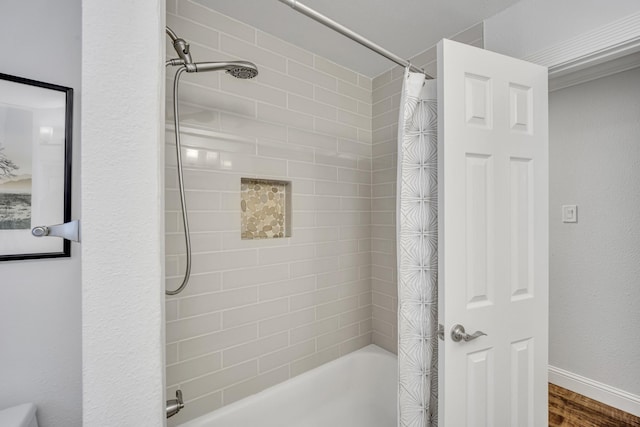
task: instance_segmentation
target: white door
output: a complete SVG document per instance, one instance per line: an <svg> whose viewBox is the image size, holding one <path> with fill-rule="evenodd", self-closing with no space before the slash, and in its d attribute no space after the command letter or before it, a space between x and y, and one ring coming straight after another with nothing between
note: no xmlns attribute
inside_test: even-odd
<svg viewBox="0 0 640 427"><path fill-rule="evenodd" d="M439 321L444 327L444 341L440 341L439 362L439 425L447 427L470 426L506 427L511 426L547 426L548 294L548 108L547 68L444 39L438 46L439 188ZM469 337L479 330L487 334L474 339L454 341L451 333L454 325L463 325Z"/></svg>

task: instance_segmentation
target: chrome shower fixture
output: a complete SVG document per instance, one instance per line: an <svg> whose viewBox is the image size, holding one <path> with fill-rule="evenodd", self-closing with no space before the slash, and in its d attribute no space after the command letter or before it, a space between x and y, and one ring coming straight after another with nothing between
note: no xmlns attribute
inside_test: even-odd
<svg viewBox="0 0 640 427"><path fill-rule="evenodd" d="M190 52L189 44L184 39L180 38L168 27L166 27L166 33L171 39L174 48L179 57L167 60L165 65L178 66L184 66L186 72L191 73L198 72L219 71L224 70L228 74L236 78L243 79L251 79L258 75L258 70L256 65L247 61L231 61L209 62L193 62Z"/></svg>
<svg viewBox="0 0 640 427"><path fill-rule="evenodd" d="M184 39L180 38L168 27L166 27L166 34L171 38L173 46L180 59L179 64L192 64L192 59L190 53L190 48L188 43Z"/></svg>
<svg viewBox="0 0 640 427"><path fill-rule="evenodd" d="M258 70L254 63L246 61L235 61L231 62L206 62L186 64L186 72L201 72L225 70L227 74L240 79L250 79L254 77L258 74Z"/></svg>
<svg viewBox="0 0 640 427"><path fill-rule="evenodd" d="M179 57L166 60L165 66L178 66L174 77L173 92L173 109L175 124L174 130L176 150L178 184L184 232L186 255L185 273L181 283L175 290L165 290L166 295L175 295L181 292L187 285L190 277L192 252L183 178L183 171L180 136L180 119L178 97L180 75L186 73L193 73L213 71L224 71L234 77L241 79L251 79L258 75L258 70L255 64L245 61L193 62L190 52L189 45L184 39L178 37L170 28L166 26L166 34L170 37L173 46ZM174 415L181 409L180 405L170 402L171 410L167 409L167 417Z"/></svg>

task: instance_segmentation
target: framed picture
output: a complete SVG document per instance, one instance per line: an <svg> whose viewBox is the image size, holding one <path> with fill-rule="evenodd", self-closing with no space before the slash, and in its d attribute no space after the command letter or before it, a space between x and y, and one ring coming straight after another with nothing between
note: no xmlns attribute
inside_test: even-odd
<svg viewBox="0 0 640 427"><path fill-rule="evenodd" d="M70 241L57 238L50 237L37 238L30 233L34 226L60 224L71 220L71 166L73 89L0 73L0 261L7 261L42 258L70 257Z"/></svg>

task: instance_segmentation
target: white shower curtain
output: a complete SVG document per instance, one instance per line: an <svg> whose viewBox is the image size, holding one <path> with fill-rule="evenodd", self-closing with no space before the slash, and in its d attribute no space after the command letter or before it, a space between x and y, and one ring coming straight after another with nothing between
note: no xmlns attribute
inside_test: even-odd
<svg viewBox="0 0 640 427"><path fill-rule="evenodd" d="M407 69L405 73L398 130L397 211L398 305L398 356L399 370L398 427L426 427L437 426L438 391L437 374L437 281L438 277L437 244L437 105L436 101L437 89L435 80L426 80L424 74L411 72Z"/></svg>

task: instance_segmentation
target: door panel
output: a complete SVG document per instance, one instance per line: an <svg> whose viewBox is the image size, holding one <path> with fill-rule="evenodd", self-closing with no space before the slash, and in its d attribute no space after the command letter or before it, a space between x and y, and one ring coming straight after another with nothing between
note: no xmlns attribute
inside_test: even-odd
<svg viewBox="0 0 640 427"><path fill-rule="evenodd" d="M543 67L444 39L438 46L439 157L439 321L444 326L445 338L440 347L439 371L440 389L439 426L547 426L548 256L548 179L547 70ZM469 335L479 330L488 334L469 341L453 342L450 332L455 323L463 325Z"/></svg>

